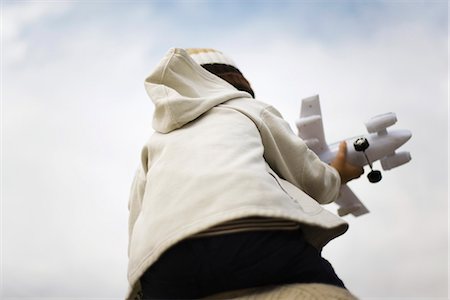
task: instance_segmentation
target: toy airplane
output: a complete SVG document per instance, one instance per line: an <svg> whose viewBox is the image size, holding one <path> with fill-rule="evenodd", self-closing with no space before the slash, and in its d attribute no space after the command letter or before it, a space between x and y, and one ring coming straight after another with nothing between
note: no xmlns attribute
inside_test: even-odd
<svg viewBox="0 0 450 300"><path fill-rule="evenodd" d="M395 113L387 113L371 118L365 125L369 134L353 138L346 139L347 147L347 161L354 165L362 167L366 165L370 166L371 171L367 176L370 182L374 183L380 181L382 177L380 171L373 170L372 166L372 162L380 160L383 170L389 170L409 162L411 159L410 152L396 152L394 151L408 141L412 135L410 131L406 130L393 130L387 131L386 128L396 123L397 119ZM319 96L317 95L302 100L300 118L295 122L298 129L298 135L305 141L309 148L317 154L322 161L329 163L335 158L339 147L339 142L328 145L325 140L321 113ZM347 185L342 185L339 196L335 203L339 205L338 213L341 217L350 213L356 217L368 213L369 211Z"/></svg>

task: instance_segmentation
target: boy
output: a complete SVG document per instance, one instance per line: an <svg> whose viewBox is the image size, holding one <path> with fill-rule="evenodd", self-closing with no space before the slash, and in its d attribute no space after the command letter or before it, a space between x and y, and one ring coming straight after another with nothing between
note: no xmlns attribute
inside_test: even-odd
<svg viewBox="0 0 450 300"><path fill-rule="evenodd" d="M278 112L271 106L255 99L250 85L231 59L214 49L171 49L145 82L147 91L155 106L153 121L154 133L142 151L142 165L135 178L130 199L128 278L131 286L129 298L140 290L144 299L199 298L230 290L277 284L308 282L325 283L345 288L330 264L320 256L321 248L332 239L344 233L349 228L345 221L324 209L319 205L334 201L338 196L340 184L360 176L363 170L347 164L345 143L341 144L339 154L330 166L324 163L294 134Z"/></svg>

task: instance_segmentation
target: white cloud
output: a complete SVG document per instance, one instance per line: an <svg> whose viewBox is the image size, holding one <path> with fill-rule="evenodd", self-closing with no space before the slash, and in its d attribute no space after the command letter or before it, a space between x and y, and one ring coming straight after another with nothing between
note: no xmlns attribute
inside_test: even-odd
<svg viewBox="0 0 450 300"><path fill-rule="evenodd" d="M78 28L64 39L56 41L53 35L72 31L70 26L64 29L40 28L40 43L35 43L36 35L17 37L17 42L29 43L35 51L20 60L16 60L5 69L3 104L5 114L3 121L3 199L3 248L4 296L65 297L122 297L126 290L127 200L133 172L139 161L139 149L150 130L151 106L143 88L143 79L152 66L146 56L152 39L137 42L132 34L119 37L109 28L99 29L72 23ZM32 19L42 26L42 21Z"/></svg>
<svg viewBox="0 0 450 300"><path fill-rule="evenodd" d="M16 3L12 4L8 2L2 5L2 43L4 50L3 62L9 64L17 63L24 59L30 50L30 46L27 40L22 37L31 27L39 23L45 18L50 18L56 16L60 16L70 9L71 5L69 2L55 3L50 4L41 2Z"/></svg>

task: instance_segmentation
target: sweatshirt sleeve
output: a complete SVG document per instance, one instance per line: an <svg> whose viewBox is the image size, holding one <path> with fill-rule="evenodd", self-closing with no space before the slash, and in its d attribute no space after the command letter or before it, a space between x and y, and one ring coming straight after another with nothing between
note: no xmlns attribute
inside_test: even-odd
<svg viewBox="0 0 450 300"><path fill-rule="evenodd" d="M260 129L262 140L264 147L264 157L271 168L282 178L295 185L313 198L321 204L333 202L338 196L341 182L340 177L337 171L326 163L322 162L314 152L309 149L303 140L293 133L289 125L275 108L270 106L262 111Z"/></svg>

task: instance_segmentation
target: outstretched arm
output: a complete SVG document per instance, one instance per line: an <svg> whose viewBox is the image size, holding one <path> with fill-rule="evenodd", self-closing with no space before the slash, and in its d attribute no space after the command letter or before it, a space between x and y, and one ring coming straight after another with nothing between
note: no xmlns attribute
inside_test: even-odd
<svg viewBox="0 0 450 300"><path fill-rule="evenodd" d="M340 186L340 177L336 169L326 163L321 161L317 155L309 149L303 140L293 133L288 124L282 117L277 110L269 106L261 113L262 121L259 125L259 128L264 146L265 151L264 156L267 162L274 171L282 178L288 181L302 190L313 198L318 202L322 204L330 203L338 197Z"/></svg>

